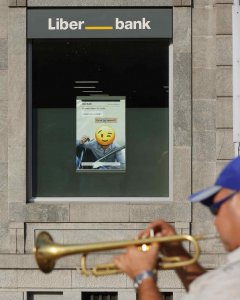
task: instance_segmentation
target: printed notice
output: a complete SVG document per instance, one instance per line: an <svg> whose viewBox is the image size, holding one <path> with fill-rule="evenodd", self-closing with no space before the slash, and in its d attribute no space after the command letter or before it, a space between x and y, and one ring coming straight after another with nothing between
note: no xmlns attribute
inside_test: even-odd
<svg viewBox="0 0 240 300"><path fill-rule="evenodd" d="M115 172L124 172L126 169L126 162L125 149L126 145L125 128L125 97L119 97L119 100L108 100L107 97L103 100L95 100L86 99L89 97L78 97L76 101L76 172L104 172L108 171Z"/></svg>

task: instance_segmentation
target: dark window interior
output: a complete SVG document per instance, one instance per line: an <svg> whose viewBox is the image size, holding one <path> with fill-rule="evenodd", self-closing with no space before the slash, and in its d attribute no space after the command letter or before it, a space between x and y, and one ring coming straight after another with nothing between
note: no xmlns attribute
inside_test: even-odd
<svg viewBox="0 0 240 300"><path fill-rule="evenodd" d="M29 172L31 178L29 190L30 197L169 197L169 99L168 95L169 77L169 40L160 39L40 39L29 41L29 100L32 105L32 130L29 148L32 154L32 168ZM95 81L95 90L102 91L94 95L126 96L126 155L127 159L126 172L121 174L77 174L75 170L76 104L76 97L81 95L88 96L94 92L86 92L89 83L78 83L82 81Z"/></svg>

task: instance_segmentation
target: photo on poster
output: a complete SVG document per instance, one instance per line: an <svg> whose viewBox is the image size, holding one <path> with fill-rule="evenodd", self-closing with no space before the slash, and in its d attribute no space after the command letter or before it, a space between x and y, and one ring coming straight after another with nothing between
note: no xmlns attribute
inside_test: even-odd
<svg viewBox="0 0 240 300"><path fill-rule="evenodd" d="M90 96L82 97L78 96L76 102L76 172L124 172L126 169L126 157L125 153L126 147L125 124L125 97L114 97L110 96L102 97L94 97Z"/></svg>

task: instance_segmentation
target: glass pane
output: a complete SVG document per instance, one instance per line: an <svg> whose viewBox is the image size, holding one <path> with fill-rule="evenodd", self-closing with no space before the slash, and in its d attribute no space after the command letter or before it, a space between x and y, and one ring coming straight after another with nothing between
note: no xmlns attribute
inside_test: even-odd
<svg viewBox="0 0 240 300"><path fill-rule="evenodd" d="M125 39L111 40L97 39L93 40L83 39L81 40L33 40L32 45L32 73L33 133L32 137L33 145L33 197L169 197L169 144L168 53L169 41L161 39L149 40ZM88 81L95 81L94 89L102 91L101 95L120 96L126 96L126 152L127 168L125 173L97 174L82 174L76 172L75 163L76 123L76 98L83 95L87 96L93 94L89 88L84 90L83 81L87 87L93 84Z"/></svg>

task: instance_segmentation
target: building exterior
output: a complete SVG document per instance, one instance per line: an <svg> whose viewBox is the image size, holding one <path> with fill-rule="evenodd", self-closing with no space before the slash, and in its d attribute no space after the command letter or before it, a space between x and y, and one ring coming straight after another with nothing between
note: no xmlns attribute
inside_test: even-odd
<svg viewBox="0 0 240 300"><path fill-rule="evenodd" d="M132 300L136 298L132 283L125 275L110 276L97 278L81 276L76 268L79 268L79 256L72 256L59 260L53 272L47 275L40 272L32 254L32 250L37 233L43 230L49 231L58 243L85 243L109 240L131 239L152 220L162 217L176 226L178 233L203 234L214 233L211 214L199 205L191 206L186 199L189 194L213 183L217 174L234 155L232 113L232 0L179 0L119 1L41 0L0 0L0 206L0 299L10 300L45 299L105 299ZM164 196L147 195L149 191L128 197L121 194L122 186L118 194L107 198L107 193L95 191L86 196L61 195L61 191L54 196L54 190L43 199L44 190L32 197L31 183L36 179L31 167L35 162L34 150L38 151L39 144L32 143L33 129L35 120L30 98L35 97L33 90L34 70L30 69L32 63L27 33L28 28L27 17L28 11L39 9L70 9L74 10L93 9L158 9L170 9L172 17L172 36L168 38L167 46L169 61L167 65L167 73L169 93L169 115L168 134L169 140L168 163L168 194ZM179 300L185 292L174 271L170 270L159 273L159 286L166 295L166 299ZM201 243L202 252L201 261L204 266L211 269L223 263L225 255L220 242L212 240ZM99 255L100 261L110 261L112 256L107 253ZM89 265L93 266L98 257L89 257ZM40 159L35 170L41 168ZM37 189L42 183L37 181Z"/></svg>

